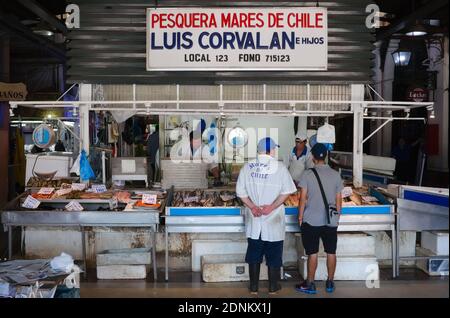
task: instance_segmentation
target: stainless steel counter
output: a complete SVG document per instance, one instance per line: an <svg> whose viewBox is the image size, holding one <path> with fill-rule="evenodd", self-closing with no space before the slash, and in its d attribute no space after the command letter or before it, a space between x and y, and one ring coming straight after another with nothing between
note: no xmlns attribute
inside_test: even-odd
<svg viewBox="0 0 450 318"><path fill-rule="evenodd" d="M10 260L12 256L12 228L15 226L71 226L78 227L81 232L83 260L86 270L86 252L85 227L99 226L114 227L135 227L148 228L152 238L151 243L154 278L156 282L157 277L156 254L156 233L158 229L159 219L159 211L155 210L143 211L116 212L100 211L83 211L79 212L36 210L20 210L18 203L23 199L22 195L8 204L5 211L1 213L1 220L8 233L8 255ZM110 204L109 200L80 200L85 207L101 205L108 207ZM56 201L51 203L56 205L61 204L66 204L68 203ZM42 204L50 204L50 200Z"/></svg>
<svg viewBox="0 0 450 318"><path fill-rule="evenodd" d="M165 247L166 251L165 260L165 280L168 281L168 264L169 260L168 253L169 233L241 233L245 232L245 222L242 207L211 207L207 208L197 207L186 207L182 208L178 207L167 207L165 218ZM393 205L380 205L376 206L362 206L346 208L341 216L338 229L339 232L382 231L390 231L392 235L392 248L393 278L396 274L396 251L397 247L396 218ZM300 232L296 212L296 208L286 208L285 222L286 232L291 233Z"/></svg>

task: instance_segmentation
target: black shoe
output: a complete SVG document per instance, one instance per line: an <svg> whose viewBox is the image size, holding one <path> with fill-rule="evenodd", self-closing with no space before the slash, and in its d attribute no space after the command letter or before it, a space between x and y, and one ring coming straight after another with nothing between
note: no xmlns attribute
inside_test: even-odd
<svg viewBox="0 0 450 318"><path fill-rule="evenodd" d="M308 282L306 279L302 284L298 284L295 286L295 290L301 292L308 294L315 294L317 293L315 285L313 282L309 283Z"/></svg>
<svg viewBox="0 0 450 318"><path fill-rule="evenodd" d="M330 293L334 292L335 288L335 286L334 281L327 279L326 284L326 290L329 294Z"/></svg>
<svg viewBox="0 0 450 318"><path fill-rule="evenodd" d="M269 285L269 294L273 294L280 290L281 290L281 286L278 282L278 281L280 278L280 268L276 268L268 267Z"/></svg>
<svg viewBox="0 0 450 318"><path fill-rule="evenodd" d="M254 264L249 264L249 274L250 282L249 289L251 294L257 294L258 292L259 282L260 268L260 264L258 263Z"/></svg>

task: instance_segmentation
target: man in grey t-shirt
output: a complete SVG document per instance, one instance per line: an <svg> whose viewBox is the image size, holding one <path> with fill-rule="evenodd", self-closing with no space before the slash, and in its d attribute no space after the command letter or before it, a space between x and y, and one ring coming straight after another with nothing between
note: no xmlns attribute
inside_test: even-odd
<svg viewBox="0 0 450 318"><path fill-rule="evenodd" d="M327 257L328 278L326 284L326 288L327 292L333 292L335 288L333 282L336 265L337 227L330 225L327 216L328 211L325 206L318 180L312 169L308 169L302 176L299 182L299 187L301 187L301 194L299 208L299 223L301 226L302 239L303 245L308 256L308 278L301 284L296 286L296 290L310 294L316 294L314 279L318 261L319 241L321 238L322 240ZM311 150L316 171L319 177L329 206L335 206L339 215L341 214L342 200L341 192L343 188L343 183L339 173L328 166L325 162L327 150L324 144L317 143Z"/></svg>

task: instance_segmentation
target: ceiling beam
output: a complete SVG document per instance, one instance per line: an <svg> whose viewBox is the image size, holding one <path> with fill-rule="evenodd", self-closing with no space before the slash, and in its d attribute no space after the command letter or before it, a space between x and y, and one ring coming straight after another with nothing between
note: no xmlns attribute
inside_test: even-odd
<svg viewBox="0 0 450 318"><path fill-rule="evenodd" d="M385 39L402 30L415 23L415 21L420 19L427 18L431 14L439 10L448 5L448 0L432 0L424 6L417 9L409 15L401 19L396 23L383 31L377 34L376 39L378 41Z"/></svg>
<svg viewBox="0 0 450 318"><path fill-rule="evenodd" d="M62 22L46 9L44 8L34 0L17 0L17 2L18 2L27 9L32 12L55 28L64 34L65 34L69 31L68 30L64 23Z"/></svg>
<svg viewBox="0 0 450 318"><path fill-rule="evenodd" d="M26 40L35 45L46 50L53 55L61 59L65 60L65 50L51 41L43 37L32 32L29 28L25 26L14 16L6 13L0 10L0 27L2 27L11 33L21 38Z"/></svg>

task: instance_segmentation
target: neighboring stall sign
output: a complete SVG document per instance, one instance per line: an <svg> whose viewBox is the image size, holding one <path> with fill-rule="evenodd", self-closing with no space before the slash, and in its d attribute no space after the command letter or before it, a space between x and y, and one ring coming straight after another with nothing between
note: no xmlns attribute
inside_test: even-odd
<svg viewBox="0 0 450 318"><path fill-rule="evenodd" d="M0 82L0 101L22 101L26 99L27 93L26 85L22 83L6 83Z"/></svg>
<svg viewBox="0 0 450 318"><path fill-rule="evenodd" d="M147 8L147 71L229 70L327 70L328 46L327 8L315 7L291 7L285 8Z"/></svg>
<svg viewBox="0 0 450 318"><path fill-rule="evenodd" d="M409 88L407 91L407 100L413 101L416 102L423 102L427 100L428 98L428 92L424 88L418 87L412 87L414 88Z"/></svg>

